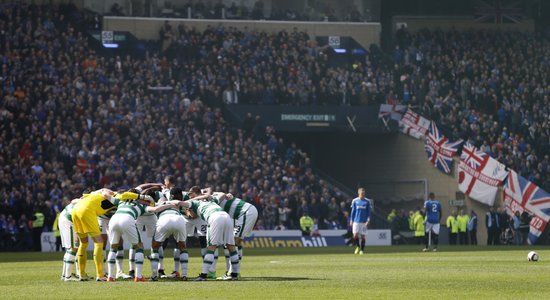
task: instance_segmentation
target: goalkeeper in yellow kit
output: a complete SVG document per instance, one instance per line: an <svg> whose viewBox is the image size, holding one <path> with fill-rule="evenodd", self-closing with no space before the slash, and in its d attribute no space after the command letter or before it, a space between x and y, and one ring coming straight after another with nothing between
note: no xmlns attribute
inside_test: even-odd
<svg viewBox="0 0 550 300"><path fill-rule="evenodd" d="M101 236L101 231L98 222L97 217L107 212L115 209L120 201L131 201L139 199L149 200L146 195L139 195L138 193L126 192L118 194L108 189L101 189L88 194L84 195L82 199L76 204L72 212L72 217L75 230L79 238L80 242L77 254L78 258L79 272L80 279L84 280L86 274L85 270L87 258L88 236L91 236L94 243L94 248L93 255L96 268L96 281L106 281L103 269L103 240Z"/></svg>

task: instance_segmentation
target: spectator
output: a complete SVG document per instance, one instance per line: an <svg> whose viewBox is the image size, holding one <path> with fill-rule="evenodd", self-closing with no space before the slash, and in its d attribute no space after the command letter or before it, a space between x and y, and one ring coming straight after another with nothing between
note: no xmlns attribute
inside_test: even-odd
<svg viewBox="0 0 550 300"><path fill-rule="evenodd" d="M19 219L17 223L18 227L18 231L17 229L18 235L17 240L21 242L21 249L24 250L30 250L32 247L32 241L31 228L29 224L29 222L26 216L26 214L22 214Z"/></svg>
<svg viewBox="0 0 550 300"><path fill-rule="evenodd" d="M457 213L456 209L452 209L451 212L446 221L446 225L448 230L449 238L449 244L452 245L456 245L457 243L458 232L459 226L457 219Z"/></svg>
<svg viewBox="0 0 550 300"><path fill-rule="evenodd" d="M313 219L309 216L309 215L305 214L300 218L300 228L302 232L302 236L310 236L313 229L314 223Z"/></svg>
<svg viewBox="0 0 550 300"><path fill-rule="evenodd" d="M519 211L515 211L514 215L512 216L510 224L510 228L512 229L514 238L514 244L517 245L522 245L523 241L522 234L520 230L521 220L521 216Z"/></svg>
<svg viewBox="0 0 550 300"><path fill-rule="evenodd" d="M312 236L320 236L320 234L318 222L319 222L317 218L313 219L313 227L310 234Z"/></svg>
<svg viewBox="0 0 550 300"><path fill-rule="evenodd" d="M340 206L338 202L337 201L336 197L331 197L331 199L327 206L327 218L330 222L334 222L338 220L341 213Z"/></svg>
<svg viewBox="0 0 550 300"><path fill-rule="evenodd" d="M290 203L289 202L289 198L285 198L282 202L281 204L278 208L278 215L279 225L283 225L285 229L286 228L287 228L289 223L291 208L289 207Z"/></svg>
<svg viewBox="0 0 550 300"><path fill-rule="evenodd" d="M408 225L409 231L415 231L414 222L415 212L411 210L409 211L408 220Z"/></svg>
<svg viewBox="0 0 550 300"><path fill-rule="evenodd" d="M530 214L525 211L521 214L520 232L522 236L522 244L524 244L524 241L526 237L527 237L529 233L530 225L532 217Z"/></svg>
<svg viewBox="0 0 550 300"><path fill-rule="evenodd" d="M462 245L467 245L468 243L468 229L467 231L468 224L470 220L469 216L465 214L464 209L461 209L459 214L456 218L458 225L458 236L459 244Z"/></svg>
<svg viewBox="0 0 550 300"><path fill-rule="evenodd" d="M273 230L278 223L277 221L278 209L275 202L273 196L268 202L264 210L263 209L263 214L265 222L265 226L267 230Z"/></svg>
<svg viewBox="0 0 550 300"><path fill-rule="evenodd" d="M473 245L477 245L477 228L478 224L477 215L472 209L470 216L470 218L468 224L468 230L470 238L470 244Z"/></svg>
<svg viewBox="0 0 550 300"><path fill-rule="evenodd" d="M391 223L397 215L396 209L392 209L390 213L389 213L387 217L387 221Z"/></svg>
<svg viewBox="0 0 550 300"><path fill-rule="evenodd" d="M415 215L413 220L413 224L415 233L415 243L418 244L422 244L424 241L425 233L425 229L424 216L422 210L418 207L416 210Z"/></svg>
<svg viewBox="0 0 550 300"><path fill-rule="evenodd" d="M43 231L44 226L45 218L44 214L41 212L40 208L36 208L33 214L32 225L32 237L33 247L34 251L40 252L41 250L41 235Z"/></svg>
<svg viewBox="0 0 550 300"><path fill-rule="evenodd" d="M4 248L5 247L7 246L8 234L8 222L5 214L0 214L0 247Z"/></svg>
<svg viewBox="0 0 550 300"><path fill-rule="evenodd" d="M498 240L500 241L501 236L507 228L511 228L511 223L510 225L511 218L503 207L499 207L497 210L497 215L499 219L498 225L499 223Z"/></svg>
<svg viewBox="0 0 550 300"><path fill-rule="evenodd" d="M110 14L113 16L124 16L123 11L123 9L119 4L115 2L111 7L110 10Z"/></svg>
<svg viewBox="0 0 550 300"><path fill-rule="evenodd" d="M490 207L489 210L490 211L486 213L486 222L487 234L487 245L498 245L500 236L499 237L500 231L499 218L493 207Z"/></svg>

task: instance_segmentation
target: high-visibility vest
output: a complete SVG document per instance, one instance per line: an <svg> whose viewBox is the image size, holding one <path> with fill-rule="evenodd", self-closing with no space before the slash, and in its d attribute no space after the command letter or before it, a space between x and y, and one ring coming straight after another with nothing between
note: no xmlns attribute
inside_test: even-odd
<svg viewBox="0 0 550 300"><path fill-rule="evenodd" d="M34 228L43 227L44 225L45 215L40 212L38 212L34 214L34 215L36 219L32 221L32 228Z"/></svg>
<svg viewBox="0 0 550 300"><path fill-rule="evenodd" d="M390 222L394 221L392 220L398 215L394 212L390 212L390 213L387 217L387 221Z"/></svg>
<svg viewBox="0 0 550 300"><path fill-rule="evenodd" d="M458 227L460 232L466 232L469 220L469 216L467 215L462 215L457 216Z"/></svg>
<svg viewBox="0 0 550 300"><path fill-rule="evenodd" d="M447 219L446 226L447 224L447 228L451 228L451 233L458 233L458 222L456 218L454 216L450 215Z"/></svg>
<svg viewBox="0 0 550 300"><path fill-rule="evenodd" d="M414 218L414 222L413 220L415 231L415 236L424 236L425 234L424 218L421 213L417 213Z"/></svg>
<svg viewBox="0 0 550 300"><path fill-rule="evenodd" d="M60 215L59 211L56 215L56 217L53 224L53 228L54 236L56 237L60 236L60 232L58 227L58 223Z"/></svg>
<svg viewBox="0 0 550 300"><path fill-rule="evenodd" d="M300 219L300 226L302 231L309 231L313 230L313 228L314 222L312 218L308 216L302 216Z"/></svg>

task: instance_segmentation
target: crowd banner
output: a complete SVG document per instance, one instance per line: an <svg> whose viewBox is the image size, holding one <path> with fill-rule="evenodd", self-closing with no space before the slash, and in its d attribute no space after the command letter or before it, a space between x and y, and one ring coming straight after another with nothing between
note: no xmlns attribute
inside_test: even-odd
<svg viewBox="0 0 550 300"><path fill-rule="evenodd" d="M459 190L466 194L471 198L490 206L494 205L495 198L499 187L508 174L505 166L485 153L480 151L470 143L466 143L463 147L458 170Z"/></svg>
<svg viewBox="0 0 550 300"><path fill-rule="evenodd" d="M427 137L425 141L425 149L427 153L428 159L432 165L433 165L437 168L442 172L447 174L451 173L453 165L453 157L456 156L457 152L459 148L462 144L464 140L459 140L454 142L450 142L441 132L437 126L435 122L431 121L431 123Z"/></svg>
<svg viewBox="0 0 550 300"><path fill-rule="evenodd" d="M525 212L533 215L530 224L530 228L527 240L530 244L534 244L546 227L548 222L550 219L550 194L518 174L514 171L512 169L505 183L503 191L503 198L507 213L512 217L517 210L521 214Z"/></svg>
<svg viewBox="0 0 550 300"><path fill-rule="evenodd" d="M403 117L399 122L400 131L415 138L419 139L423 137L427 134L431 121L410 109L408 109Z"/></svg>

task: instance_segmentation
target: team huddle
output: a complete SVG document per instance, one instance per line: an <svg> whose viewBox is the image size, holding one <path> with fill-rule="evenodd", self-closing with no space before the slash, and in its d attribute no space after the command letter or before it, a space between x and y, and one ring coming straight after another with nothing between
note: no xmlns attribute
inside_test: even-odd
<svg viewBox="0 0 550 300"><path fill-rule="evenodd" d="M195 186L186 191L174 186L173 176L167 176L163 183L147 183L125 192L119 193L106 189L97 190L73 200L62 212L59 223L62 245L66 250L63 260L62 280L67 281L92 279L86 275L88 236L94 241L93 259L96 267L96 281L114 281L118 279L133 279L137 282L145 281L143 274L143 263L145 259L143 241L144 237L151 240L151 255L148 257L151 263L151 281L158 281L160 277L187 280L189 256L186 243L187 238L193 236L199 239L203 261L202 272L194 280L203 281L209 278L224 280L237 280L240 276L240 264L242 257L242 242L245 237L250 236L259 215L255 207L229 193L217 192ZM163 244L170 237L174 238L176 245L174 252L174 271L170 274L164 273L164 249ZM223 247L226 260L226 271L222 277L216 277L216 269L219 247ZM128 275L122 271L124 255L123 241L131 244ZM107 272L104 272L104 246L108 240L110 247L106 258ZM140 228L145 228L145 237L141 236ZM76 275L72 272L75 267Z"/></svg>

